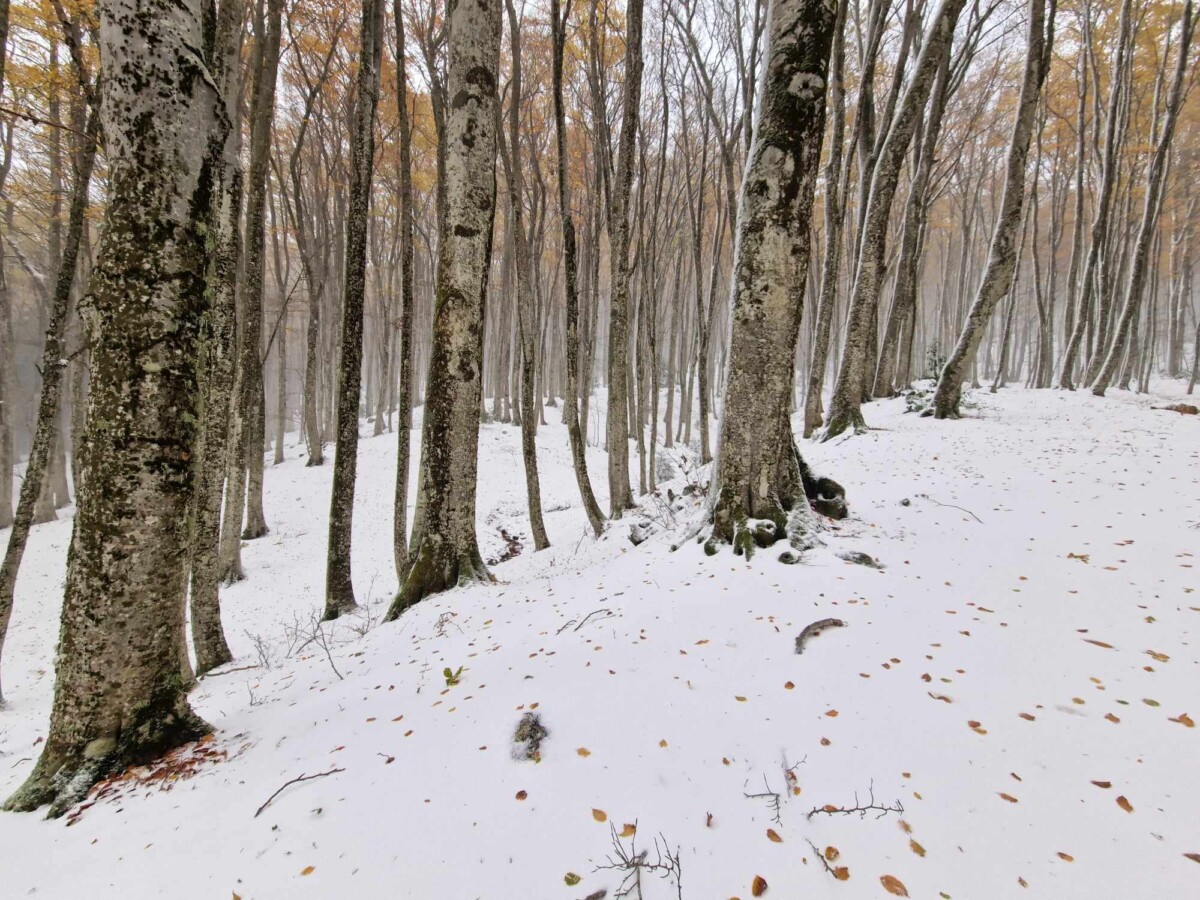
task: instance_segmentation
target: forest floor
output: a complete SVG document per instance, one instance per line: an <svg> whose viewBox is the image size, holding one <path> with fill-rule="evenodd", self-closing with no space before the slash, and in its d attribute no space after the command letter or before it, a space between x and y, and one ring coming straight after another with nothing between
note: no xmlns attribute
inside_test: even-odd
<svg viewBox="0 0 1200 900"><path fill-rule="evenodd" d="M802 449L815 469L845 484L852 512L794 567L777 563L778 548L745 561L727 550L711 558L667 527L634 548L627 523L615 523L599 542L588 537L557 408L538 435L549 550L534 555L528 535L518 429L493 423L482 428L478 511L483 556L498 560L516 536L522 552L494 567L497 584L454 591L421 603L394 624L378 624L396 586L390 547L395 435L362 440L354 537L354 583L365 612L314 633L322 598L330 467L308 469L297 455L267 473L265 506L272 533L243 547L248 579L223 593L226 632L238 660L194 690L193 705L215 728L215 739L109 785L66 819L0 814L0 894L5 898L433 898L451 900L616 896L625 872L606 867L647 849L646 865L678 859L683 873L642 872L645 900L733 898L910 897L1178 898L1200 891L1200 730L1200 443L1200 418L1149 409L1163 397L1015 390L972 393L968 419L943 423L906 414L901 400L867 406L870 433ZM8 795L28 773L45 733L53 684L52 662L70 521L35 527L20 582L4 672L11 707L0 714L0 795ZM514 758L513 730L533 710L549 732L536 763ZM794 638L806 625L829 616L845 620L794 653ZM646 504L661 526L697 515L691 497L677 510ZM603 453L589 454L598 496L605 498ZM847 563L837 552L870 553L883 570ZM695 471L671 483L677 495Z"/></svg>

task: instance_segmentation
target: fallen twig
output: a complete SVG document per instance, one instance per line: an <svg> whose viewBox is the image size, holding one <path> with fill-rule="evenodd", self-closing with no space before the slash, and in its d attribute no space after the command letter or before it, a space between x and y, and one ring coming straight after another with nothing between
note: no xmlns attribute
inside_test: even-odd
<svg viewBox="0 0 1200 900"><path fill-rule="evenodd" d="M231 669L220 672L208 672L199 676L199 680L203 680L207 678L218 677L239 672L261 668L256 664Z"/></svg>
<svg viewBox="0 0 1200 900"><path fill-rule="evenodd" d="M925 494L922 494L917 496L919 496L938 506L957 509L968 514L978 522L983 525L982 520L973 512L963 507L952 504L948 504L942 503L932 498Z"/></svg>
<svg viewBox="0 0 1200 900"><path fill-rule="evenodd" d="M892 813L902 815L904 811L902 803L899 799L891 806L883 806L876 802L874 795L872 782L869 789L869 802L861 805L856 791L853 807L837 807L828 804L822 807L815 807L806 815L809 820L816 814L837 815L848 815L857 813L864 818L868 812L878 812L877 819Z"/></svg>
<svg viewBox="0 0 1200 900"><path fill-rule="evenodd" d="M274 799L288 787L294 784L327 776L345 771L345 768L334 768L325 772L308 775L301 775L286 782L269 797L257 810L254 817L258 817L271 803Z"/></svg>
<svg viewBox="0 0 1200 900"><path fill-rule="evenodd" d="M835 870L830 866L828 861L823 854L810 840L806 838L806 841L822 864L826 872L835 877L837 877Z"/></svg>

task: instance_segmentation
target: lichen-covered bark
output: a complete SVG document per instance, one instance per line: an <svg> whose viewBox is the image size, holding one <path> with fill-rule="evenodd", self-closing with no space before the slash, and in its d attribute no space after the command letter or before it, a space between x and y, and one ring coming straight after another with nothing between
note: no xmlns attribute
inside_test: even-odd
<svg viewBox="0 0 1200 900"><path fill-rule="evenodd" d="M351 577L351 539L357 459L359 404L361 388L363 325L370 198L374 156L374 125L380 87L380 70L383 36L383 0L363 0L357 92L352 133L349 200L343 291L339 390L336 414L337 424L327 558L325 620L334 619L356 606Z"/></svg>
<svg viewBox="0 0 1200 900"><path fill-rule="evenodd" d="M393 0L394 25L396 30L396 70L399 140L401 303L399 344L396 363L399 370L397 408L397 429L398 439L393 531L394 557L398 577L402 576L408 556L407 519L412 393L412 333L415 301L413 276L414 254L414 230L410 119L409 115L404 23L401 0Z"/></svg>
<svg viewBox="0 0 1200 900"><path fill-rule="evenodd" d="M761 100L739 211L732 291L733 318L725 402L713 486L713 539L741 546L749 519L767 519L774 523L775 538L785 535L791 510L806 508L799 461L789 420L795 354L810 254L810 223L824 128L827 76L836 10L827 0L773 0L768 14Z"/></svg>
<svg viewBox="0 0 1200 900"><path fill-rule="evenodd" d="M958 416L963 381L969 363L978 348L996 305L1010 290L1014 280L1024 204L1027 161L1042 86L1049 69L1053 42L1055 0L1050 0L1050 15L1046 17L1046 0L1029 0L1028 15L1027 51L1024 76L1011 138L1001 204L992 238L987 266L959 338L940 375L933 399L934 416L941 419Z"/></svg>
<svg viewBox="0 0 1200 900"><path fill-rule="evenodd" d="M628 354L628 331L630 280L630 235L629 212L642 79L642 22L643 0L630 0L626 11L625 60L621 132L619 137L616 174L609 205L610 263L610 307L607 368L608 378L608 396L606 429L611 517L616 518L634 505L629 481Z"/></svg>
<svg viewBox="0 0 1200 900"><path fill-rule="evenodd" d="M889 123L872 178L861 234L861 239L840 370L836 381L824 438L829 439L852 427L856 431L865 427L861 408L868 358L873 352L873 339L878 303L886 268L886 241L891 210L903 161L919 115L926 102L942 58L949 53L956 24L966 0L943 0L933 16L910 83L900 101L893 121Z"/></svg>
<svg viewBox="0 0 1200 900"><path fill-rule="evenodd" d="M41 363L42 381L33 438L4 557L0 567L0 659L13 606L16 581L47 473L47 468L55 441L59 438L59 410L63 375L66 365L65 331L84 222L100 124L99 111L92 109L86 128L87 138L76 160L75 180L66 241L50 301L50 314ZM11 482L10 472L2 471L0 477ZM4 702L0 688L0 705ZM54 518L51 504L50 519Z"/></svg>
<svg viewBox="0 0 1200 900"><path fill-rule="evenodd" d="M189 598L196 674L201 675L233 659L223 631L219 605L221 508L229 456L229 421L233 398L236 345L236 280L240 247L239 225L243 184L240 156L241 58L244 0L226 0L219 12L213 74L219 89L224 112L231 125L226 136L218 176L218 192L214 201L212 256L209 273L210 306L202 320L199 351L200 411L195 463L196 473L191 532L191 576Z"/></svg>
<svg viewBox="0 0 1200 900"><path fill-rule="evenodd" d="M420 481L411 552L399 590L387 616L392 619L425 596L466 582L491 579L479 553L475 530L475 506L484 312L490 264L495 202L497 76L501 25L501 0L450 0L448 11L448 103L446 126L446 221L442 230L421 450Z"/></svg>
<svg viewBox="0 0 1200 900"><path fill-rule="evenodd" d="M108 205L90 289L82 304L95 323L86 432L81 451L84 472L68 563L50 731L33 772L5 807L24 811L51 802L51 815L61 813L101 777L202 735L208 728L187 706L180 658L189 506L192 498L197 412L197 342L205 309L211 204L227 124L207 62L215 27L201 0L111 0L101 6L99 35L105 92L102 119L109 169Z"/></svg>

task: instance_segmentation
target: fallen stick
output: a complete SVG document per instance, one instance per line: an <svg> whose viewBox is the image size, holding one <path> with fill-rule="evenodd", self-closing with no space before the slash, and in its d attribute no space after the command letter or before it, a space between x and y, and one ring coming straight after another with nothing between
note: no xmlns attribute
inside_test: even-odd
<svg viewBox="0 0 1200 900"><path fill-rule="evenodd" d="M345 771L345 768L334 768L328 771L311 775L302 775L292 779L285 783L270 796L257 810L254 817L258 817L272 801L288 787L294 784L305 781L312 780Z"/></svg>

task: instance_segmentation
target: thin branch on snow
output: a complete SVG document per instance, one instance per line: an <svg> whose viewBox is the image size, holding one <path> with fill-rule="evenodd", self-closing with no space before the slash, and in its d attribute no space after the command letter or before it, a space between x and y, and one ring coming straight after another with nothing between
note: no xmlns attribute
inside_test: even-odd
<svg viewBox="0 0 1200 900"><path fill-rule="evenodd" d="M925 494L917 495L941 507L957 509L968 514L978 522L983 525L982 520L973 512L963 507L952 504L942 503Z"/></svg>
<svg viewBox="0 0 1200 900"><path fill-rule="evenodd" d="M828 861L820 850L812 842L812 841L806 838L806 841L816 856L822 864L826 872L833 875L836 879L837 875L833 867L830 866Z"/></svg>
<svg viewBox="0 0 1200 900"><path fill-rule="evenodd" d="M902 815L904 811L903 805L898 798L892 806L884 806L875 800L872 781L869 790L869 798L866 804L861 803L856 792L853 806L847 807L838 807L828 804L822 807L815 807L806 815L809 820L816 814L835 815L844 815L857 814L861 817L865 817L868 812L877 812L876 818L881 818L890 813Z"/></svg>
<svg viewBox="0 0 1200 900"><path fill-rule="evenodd" d="M288 787L294 784L315 779L346 771L344 768L334 768L325 772L308 775L301 775L286 782L269 797L257 810L254 817L256 818L270 805L272 801Z"/></svg>

